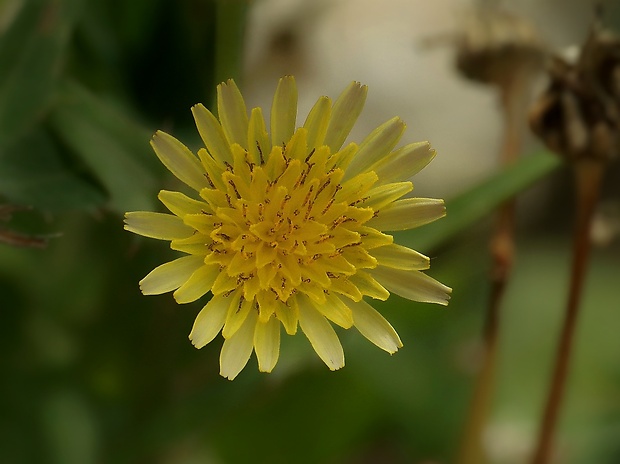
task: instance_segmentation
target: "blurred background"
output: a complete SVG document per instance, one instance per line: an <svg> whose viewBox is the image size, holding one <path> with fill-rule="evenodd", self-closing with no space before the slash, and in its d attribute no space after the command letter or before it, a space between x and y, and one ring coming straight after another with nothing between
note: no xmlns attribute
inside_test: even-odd
<svg viewBox="0 0 620 464"><path fill-rule="evenodd" d="M0 462L5 463L307 463L454 463L480 359L480 338L489 291L489 242L494 208L509 195L519 193L516 261L503 304L496 387L484 436L484 451L489 464L527 463L538 425L566 297L574 203L570 171L552 161L533 169L500 174L499 153L504 124L497 89L465 79L455 67L455 49L462 44L466 13L474 6L494 3L459 0L255 0L251 2L228 0L0 0ZM281 358L272 375L257 373L255 357L233 383L217 375L221 337L197 352L186 338L203 301L179 307L170 295L143 297L137 284L151 269L175 256L164 243L137 237L122 230L122 213L134 210L161 210L155 199L159 189L179 187L150 150L149 139L156 129L166 130L195 149L200 145L189 108L198 101L212 106L216 83L234 75L249 105L268 108L279 76L296 75L301 121L319 95L335 97L353 79L369 85L368 102L350 139L358 141L383 121L397 114L409 124L401 144L428 139L439 154L414 180L417 195L447 198L449 216L424 235L403 235L401 242L432 256L431 275L454 289L448 308L409 302L395 296L377 306L398 331L405 346L393 357L375 348L355 331L339 331L348 365L332 373L320 361L303 335L283 338ZM617 163L609 171L595 225L595 243L583 301L566 400L557 437L556 463L620 463L620 253L620 176ZM594 16L594 3L586 0L509 1L510 10L531 22L548 50L559 52L584 41ZM607 1L604 19L607 26L620 31L620 7ZM541 155L543 149L528 132L523 142L523 155ZM533 95L545 88L543 74L534 79ZM448 223L451 215L464 220Z"/></svg>

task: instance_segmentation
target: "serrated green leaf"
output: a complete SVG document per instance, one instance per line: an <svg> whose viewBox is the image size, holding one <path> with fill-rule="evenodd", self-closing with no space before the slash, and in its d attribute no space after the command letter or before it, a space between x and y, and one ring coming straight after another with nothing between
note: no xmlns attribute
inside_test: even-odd
<svg viewBox="0 0 620 464"><path fill-rule="evenodd" d="M431 224L406 232L395 234L396 240L419 251L428 252L436 248L454 237L458 234L493 212L500 204L516 195L560 166L561 162L560 158L549 153L544 152L523 157L513 166L494 175L462 194L446 202L447 216Z"/></svg>

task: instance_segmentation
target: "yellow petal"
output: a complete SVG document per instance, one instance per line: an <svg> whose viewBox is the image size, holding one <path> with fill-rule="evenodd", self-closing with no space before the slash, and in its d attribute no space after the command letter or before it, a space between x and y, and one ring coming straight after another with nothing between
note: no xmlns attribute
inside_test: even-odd
<svg viewBox="0 0 620 464"><path fill-rule="evenodd" d="M193 345L197 348L201 348L213 340L223 327L226 317L227 309L228 311L230 297L226 298L221 295L216 295L205 305L196 318L189 337Z"/></svg>
<svg viewBox="0 0 620 464"><path fill-rule="evenodd" d="M337 152L342 146L358 118L364 106L367 94L367 86L364 86L357 82L351 82L338 98L334 104L323 144L329 146L332 153Z"/></svg>
<svg viewBox="0 0 620 464"><path fill-rule="evenodd" d="M243 324L230 339L225 339L220 356L220 375L232 381L245 366L249 359L253 349L253 341L256 323L258 318L256 311L251 311Z"/></svg>
<svg viewBox="0 0 620 464"><path fill-rule="evenodd" d="M347 169L345 176L345 180L365 171L376 162L386 156L396 145L402 136L406 126L400 118L394 117L377 128L360 144L356 155L352 160Z"/></svg>
<svg viewBox="0 0 620 464"><path fill-rule="evenodd" d="M225 190L226 186L222 180L221 175L225 167L222 161L216 159L204 148L200 148L198 151L198 156L205 171L205 175L209 188L214 189L216 188L221 190Z"/></svg>
<svg viewBox="0 0 620 464"><path fill-rule="evenodd" d="M391 294L371 276L367 272L359 271L350 277L349 276L349 281L358 288L361 293L366 296L384 301L388 299Z"/></svg>
<svg viewBox="0 0 620 464"><path fill-rule="evenodd" d="M376 248L371 251L371 255L375 257L380 265L393 268L407 270L424 270L430 268L430 259L424 255L412 249L396 244L392 244L382 247Z"/></svg>
<svg viewBox="0 0 620 464"><path fill-rule="evenodd" d="M217 97L218 115L224 132L230 144L236 143L247 149L248 118L246 106L243 98L238 88L233 80L231 79L217 86Z"/></svg>
<svg viewBox="0 0 620 464"><path fill-rule="evenodd" d="M394 231L410 229L427 224L445 216L446 212L445 208L444 201L440 199L416 198L408 198L396 201L379 211L376 216L366 223L367 226L386 231Z"/></svg>
<svg viewBox="0 0 620 464"><path fill-rule="evenodd" d="M178 288L189 279L193 272L203 265L204 256L184 256L159 266L154 269L146 276L139 283L141 291L145 295L153 295L160 294L174 290Z"/></svg>
<svg viewBox="0 0 620 464"><path fill-rule="evenodd" d="M235 292L236 296L231 301L227 315L226 321L222 333L223 337L227 339L232 337L242 325L253 308L253 301L249 301L242 298L242 292Z"/></svg>
<svg viewBox="0 0 620 464"><path fill-rule="evenodd" d="M180 180L197 191L208 186L201 164L197 157L184 145L174 137L161 131L157 131L151 141L151 145L161 162Z"/></svg>
<svg viewBox="0 0 620 464"><path fill-rule="evenodd" d="M313 303L314 307L329 320L346 329L350 328L353 324L353 320L351 311L347 305L338 297L332 293L326 293L326 303L319 305Z"/></svg>
<svg viewBox="0 0 620 464"><path fill-rule="evenodd" d="M344 366L344 353L338 337L329 322L315 308L302 294L297 297L299 308L299 323L302 330L305 334L316 352L329 368L331 370L337 370Z"/></svg>
<svg viewBox="0 0 620 464"><path fill-rule="evenodd" d="M407 145L389 154L369 168L375 171L379 177L381 183L386 183L403 180L407 180L416 174L432 161L436 154L428 142L420 142Z"/></svg>
<svg viewBox="0 0 620 464"><path fill-rule="evenodd" d="M221 163L228 163L232 165L233 159L229 143L219 122L212 113L201 104L197 104L191 108L198 131L209 153Z"/></svg>
<svg viewBox="0 0 620 464"><path fill-rule="evenodd" d="M341 150L335 153L330 157L328 165L328 169L335 168L346 169L357 152L358 148L358 144L351 142L345 147Z"/></svg>
<svg viewBox="0 0 620 464"><path fill-rule="evenodd" d="M310 151L307 144L307 136L308 134L306 128L298 128L295 132L291 138L286 144L285 157L292 159L297 159L303 161L307 156Z"/></svg>
<svg viewBox="0 0 620 464"><path fill-rule="evenodd" d="M229 276L224 270L223 272L220 272L212 286L211 290L214 295L221 294L237 288L237 279Z"/></svg>
<svg viewBox="0 0 620 464"><path fill-rule="evenodd" d="M391 292L395 293L406 299L420 302L435 303L447 306L452 289L437 281L431 277L419 271L409 271L379 266L375 269L369 271L377 280Z"/></svg>
<svg viewBox="0 0 620 464"><path fill-rule="evenodd" d="M329 123L331 112L331 98L324 96L319 98L309 113L303 127L308 131L307 142L309 150L322 146Z"/></svg>
<svg viewBox="0 0 620 464"><path fill-rule="evenodd" d="M271 110L271 139L273 145L281 146L288 142L292 136L295 130L297 109L297 90L294 77L290 76L286 76L280 79L275 93Z"/></svg>
<svg viewBox="0 0 620 464"><path fill-rule="evenodd" d="M369 250L380 246L384 246L393 243L393 237L390 235L384 234L375 229L370 227L363 226L356 229L362 238L363 245L365 249Z"/></svg>
<svg viewBox="0 0 620 464"><path fill-rule="evenodd" d="M342 184L342 188L336 195L336 201L344 201L348 203L352 203L363 198L366 194L378 180L377 176L372 170L358 175Z"/></svg>
<svg viewBox="0 0 620 464"><path fill-rule="evenodd" d="M164 213L146 212L138 211L140 212L129 212L125 214L125 230L147 237L163 240L171 240L181 238L185 238L192 235L194 231L193 228L184 224L182 219L176 216Z"/></svg>
<svg viewBox="0 0 620 464"><path fill-rule="evenodd" d="M191 236L183 239L172 240L170 244L171 249L185 253L195 255L201 255L204 260L205 254L210 254L209 246L212 242L210 237L201 233L197 232Z"/></svg>
<svg viewBox="0 0 620 464"><path fill-rule="evenodd" d="M293 299L289 299L289 306L285 305L285 304L278 300L274 301L276 317L280 320L286 331L288 335L295 335L297 329L299 314L298 306Z"/></svg>
<svg viewBox="0 0 620 464"><path fill-rule="evenodd" d="M358 302L348 302L346 303L351 309L355 327L359 330L360 333L375 345L391 354L395 352L403 345L398 335L390 323L379 313L374 308L364 301Z"/></svg>
<svg viewBox="0 0 620 464"><path fill-rule="evenodd" d="M357 287L351 283L348 279L349 278L341 277L340 278L332 279L332 284L330 288L330 292L335 292L340 294L346 296L355 301L360 301L363 296Z"/></svg>
<svg viewBox="0 0 620 464"><path fill-rule="evenodd" d="M195 200L179 192L161 190L158 195L159 200L174 214L181 217L187 214L191 214L208 213L212 212L210 206L204 202Z"/></svg>
<svg viewBox="0 0 620 464"><path fill-rule="evenodd" d="M247 144L251 162L260 165L265 163L266 158L271 151L272 147L266 128L261 108L254 108L251 113L248 132L248 140Z"/></svg>
<svg viewBox="0 0 620 464"><path fill-rule="evenodd" d="M220 272L218 265L208 264L210 265L204 265L196 270L184 284L179 289L175 291L173 295L178 304L183 304L193 302L201 297L210 290Z"/></svg>
<svg viewBox="0 0 620 464"><path fill-rule="evenodd" d="M359 205L363 207L371 207L375 210L379 210L389 205L403 196L413 190L413 184L410 182L401 182L397 183L392 183L380 185L369 190L367 194L368 199ZM378 182L382 181L378 176Z"/></svg>
<svg viewBox="0 0 620 464"><path fill-rule="evenodd" d="M254 335L254 347L258 360L259 370L262 372L271 372L278 361L280 349L280 324L277 318L271 317L268 321L264 322L259 320L256 325Z"/></svg>

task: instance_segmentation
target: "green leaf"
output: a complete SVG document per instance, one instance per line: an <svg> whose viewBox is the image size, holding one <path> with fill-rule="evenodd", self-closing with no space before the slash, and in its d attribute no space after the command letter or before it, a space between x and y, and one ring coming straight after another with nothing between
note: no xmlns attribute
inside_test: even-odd
<svg viewBox="0 0 620 464"><path fill-rule="evenodd" d="M7 30L0 39L0 148L6 146L14 139L20 136L41 119L52 103L56 82L61 70L61 65L78 10L79 1L73 0L54 1L30 0L22 3L21 8Z"/></svg>
<svg viewBox="0 0 620 464"><path fill-rule="evenodd" d="M101 190L65 163L58 147L46 131L39 129L28 134L16 140L5 149L0 157L0 195L13 204L33 207L48 211L60 211L70 209L93 209L104 203L105 197Z"/></svg>
<svg viewBox="0 0 620 464"><path fill-rule="evenodd" d="M215 64L216 74L215 78L218 83L226 80L232 78L239 82L241 76L244 36L245 38L245 24L250 1L246 0L238 0L234 1L224 0L216 0L216 51Z"/></svg>
<svg viewBox="0 0 620 464"><path fill-rule="evenodd" d="M549 153L544 152L523 157L513 166L502 171L492 176L478 185L453 199L446 202L447 216L431 224L410 231L395 234L396 240L423 252L429 252L451 239L495 210L500 204L516 195L560 166L561 162L560 158Z"/></svg>
<svg viewBox="0 0 620 464"><path fill-rule="evenodd" d="M55 106L50 115L50 123L60 138L86 165L107 191L110 197L109 206L118 213L130 210L153 209L155 201L157 170L161 168L151 150L149 143L151 132L146 130L124 112L73 83L66 82L62 86L59 104Z"/></svg>

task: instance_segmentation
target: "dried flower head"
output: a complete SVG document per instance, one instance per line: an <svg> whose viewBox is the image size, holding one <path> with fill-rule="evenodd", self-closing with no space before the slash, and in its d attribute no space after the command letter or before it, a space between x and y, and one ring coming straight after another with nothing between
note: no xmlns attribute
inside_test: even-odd
<svg viewBox="0 0 620 464"><path fill-rule="evenodd" d="M172 290L177 303L191 303L210 291L213 296L196 318L190 337L197 349L212 341L220 331L225 339L220 358L221 375L232 380L246 364L254 349L261 371L271 372L279 358L280 324L289 335L295 334L299 325L322 360L333 370L344 366L344 353L330 321L344 328L356 327L366 338L391 354L403 345L391 325L364 300L364 296L385 300L391 291L411 300L447 304L451 290L420 271L429 268L429 258L413 250L393 243L393 236L382 232L408 229L434 221L445 214L443 200L402 197L413 189L408 179L425 166L436 154L427 143L414 143L393 151L406 126L399 118L390 119L370 134L359 146L355 142L341 148L364 105L367 89L356 82L349 85L333 105L329 97L320 97L302 127L296 128L297 92L294 77L283 77L278 84L271 111L271 134L267 132L261 109L254 107L249 116L242 96L232 79L217 88L219 120L201 104L191 108L204 146L196 155L174 137L157 131L151 143L161 162L176 176L199 194L195 199L178 192L160 191L159 198L172 214L148 212L127 212L125 229L144 236L171 241L171 248L188 255L157 267L140 282L143 294L158 294Z"/></svg>
<svg viewBox="0 0 620 464"><path fill-rule="evenodd" d="M617 156L620 149L620 38L604 30L597 24L593 28L576 61L572 63L560 57L554 57L550 70L550 83L546 91L533 106L530 115L530 124L532 129L551 150L570 160L585 159L607 161Z"/></svg>
<svg viewBox="0 0 620 464"><path fill-rule="evenodd" d="M538 33L531 24L522 18L503 10L493 7L479 7L465 16L465 26L461 35L458 39L456 60L458 69L469 79L489 84L504 85L518 74L525 72L529 73L541 69L544 63L545 51Z"/></svg>

